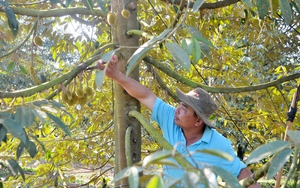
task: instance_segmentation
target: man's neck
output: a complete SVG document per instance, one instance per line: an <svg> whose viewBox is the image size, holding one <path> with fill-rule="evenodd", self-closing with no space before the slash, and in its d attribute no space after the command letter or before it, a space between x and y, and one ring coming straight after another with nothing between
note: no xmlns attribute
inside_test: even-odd
<svg viewBox="0 0 300 188"><path fill-rule="evenodd" d="M201 128L196 131L194 130L183 130L184 135L186 140L186 147L187 147L192 144L196 142L201 139L204 133L205 129L206 126L201 126Z"/></svg>

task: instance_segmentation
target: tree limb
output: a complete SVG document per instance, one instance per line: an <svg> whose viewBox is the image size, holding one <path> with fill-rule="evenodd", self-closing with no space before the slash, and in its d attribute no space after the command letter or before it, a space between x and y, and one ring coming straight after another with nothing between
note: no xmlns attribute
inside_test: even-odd
<svg viewBox="0 0 300 188"><path fill-rule="evenodd" d="M75 68L71 70L67 73L59 77L54 80L47 82L41 84L33 87L24 89L13 92L1 92L0 90L0 98L8 98L25 97L30 96L34 94L45 90L50 88L54 86L62 83L67 80L71 79L77 76L77 74L84 70L89 66L96 61L100 59L101 55L102 54L98 55L95 55L93 56L85 62L82 63L75 67ZM115 46L116 45L112 43L104 46L101 48L102 51L108 48Z"/></svg>
<svg viewBox="0 0 300 188"><path fill-rule="evenodd" d="M104 17L107 15L101 10L99 9L93 9L93 11L91 11L86 8L63 8L59 9L43 10L39 10L26 8L18 7L10 7L15 14L20 15L24 15L34 17L58 17L74 15L78 14L85 15L94 15ZM4 8L2 7L0 7L0 12L4 12Z"/></svg>
<svg viewBox="0 0 300 188"><path fill-rule="evenodd" d="M200 87L211 93L239 93L244 92L255 91L265 89L271 87L275 87L279 84L299 78L300 78L300 73L296 73L288 76L282 77L274 81L268 82L266 83L253 86L232 87L211 87L204 84L198 83L190 80L186 78L171 70L167 67L158 61L151 57L147 56L143 59L143 60L151 64L164 72L169 76L179 81L184 84L188 85L188 86L193 88L198 87Z"/></svg>

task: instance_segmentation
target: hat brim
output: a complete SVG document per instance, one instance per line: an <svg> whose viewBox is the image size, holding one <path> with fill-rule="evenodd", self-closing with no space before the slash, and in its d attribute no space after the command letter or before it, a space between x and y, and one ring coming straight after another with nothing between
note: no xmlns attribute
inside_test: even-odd
<svg viewBox="0 0 300 188"><path fill-rule="evenodd" d="M207 115L202 114L198 108L193 102L190 98L191 97L187 95L177 88L176 87L176 91L178 99L183 102L189 106L194 110L198 117L200 117L204 122L204 123L210 127L215 128L215 126L211 123L209 119L207 118L210 118L205 116Z"/></svg>

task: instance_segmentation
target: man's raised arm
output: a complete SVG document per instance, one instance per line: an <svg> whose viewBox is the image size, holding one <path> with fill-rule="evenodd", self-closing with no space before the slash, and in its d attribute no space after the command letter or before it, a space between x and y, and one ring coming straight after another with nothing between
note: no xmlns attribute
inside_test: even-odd
<svg viewBox="0 0 300 188"><path fill-rule="evenodd" d="M110 61L107 66L106 71L106 76L107 76L111 78L123 87L128 93L130 95L138 100L143 104L149 109L152 110L154 104L156 99L156 97L153 92L141 84L137 81L125 75L120 71L117 69L118 57L115 55L113 55ZM105 66L102 62L97 62L97 66L102 70L104 70Z"/></svg>

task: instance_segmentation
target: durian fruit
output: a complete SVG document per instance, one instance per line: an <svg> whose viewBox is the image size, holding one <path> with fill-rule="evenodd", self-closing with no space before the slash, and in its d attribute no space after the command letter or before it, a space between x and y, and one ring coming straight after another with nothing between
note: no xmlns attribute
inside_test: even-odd
<svg viewBox="0 0 300 188"><path fill-rule="evenodd" d="M87 95L88 96L92 96L93 94L93 89L91 87L87 87L85 90L85 92Z"/></svg>
<svg viewBox="0 0 300 188"><path fill-rule="evenodd" d="M35 45L39 46L43 46L43 39L42 41L41 37L37 36L35 36L33 41Z"/></svg>
<svg viewBox="0 0 300 188"><path fill-rule="evenodd" d="M67 103L69 101L68 96L66 92L62 92L62 96L61 97L62 101Z"/></svg>
<svg viewBox="0 0 300 188"><path fill-rule="evenodd" d="M72 92L70 91L66 91L66 94L68 98L68 100L71 100L72 98Z"/></svg>
<svg viewBox="0 0 300 188"><path fill-rule="evenodd" d="M84 95L85 94L82 88L78 88L76 91L76 94L78 98L82 98Z"/></svg>
<svg viewBox="0 0 300 188"><path fill-rule="evenodd" d="M81 98L78 98L78 104L81 104L79 105L84 106L87 102L87 94L83 94L85 95Z"/></svg>
<svg viewBox="0 0 300 188"><path fill-rule="evenodd" d="M130 12L128 10L124 9L121 11L121 15L125 18L126 18L126 19L130 17Z"/></svg>
<svg viewBox="0 0 300 188"><path fill-rule="evenodd" d="M114 25L116 22L117 17L115 13L111 12L108 12L107 16L107 20L109 25Z"/></svg>
<svg viewBox="0 0 300 188"><path fill-rule="evenodd" d="M71 95L71 100L70 98L67 104L70 106L72 106L76 104L78 100L78 98L75 92L72 92Z"/></svg>

